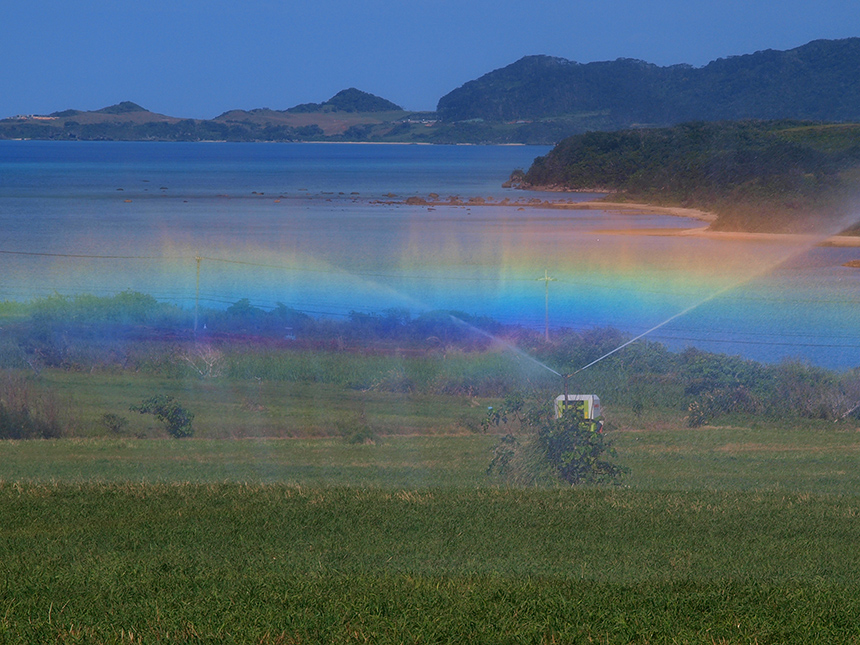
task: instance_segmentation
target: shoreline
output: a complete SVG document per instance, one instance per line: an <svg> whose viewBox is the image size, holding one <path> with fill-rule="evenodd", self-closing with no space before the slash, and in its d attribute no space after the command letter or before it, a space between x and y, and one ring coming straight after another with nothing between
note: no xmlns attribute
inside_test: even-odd
<svg viewBox="0 0 860 645"><path fill-rule="evenodd" d="M437 194L431 193L429 198L411 196L403 200L374 200L374 203L393 205L403 205L437 207L454 206L480 207L484 206L530 208L542 208L564 210L591 210L666 215L691 219L711 223L717 220L716 214L692 208L658 206L639 203L615 202L603 202L592 200L579 202L542 200L538 198L512 200L508 198L498 200L476 196L465 198L455 195L443 200L438 198Z"/></svg>
<svg viewBox="0 0 860 645"><path fill-rule="evenodd" d="M498 201L477 197L462 199L456 195L446 200L421 198L412 196L403 201L388 201L379 203L424 206L432 208L449 206L472 207L494 206L508 208L515 207L521 210L525 208L541 208L563 210L607 211L661 215L690 219L702 222L708 225L677 228L601 229L590 231L590 234L677 237L694 237L735 242L745 242L799 243L846 248L860 248L860 236L850 236L837 234L826 236L811 234L734 231L712 231L709 226L718 219L716 214L698 209L681 207L660 206L641 203L601 201L592 200L579 202L542 200L538 198L512 201L506 198Z"/></svg>
<svg viewBox="0 0 860 645"><path fill-rule="evenodd" d="M559 203L556 207L569 209L590 210L632 211L647 214L657 214L681 217L707 222L709 226L671 229L609 229L592 231L591 233L609 235L633 235L679 237L694 237L737 242L808 243L820 246L847 248L860 248L860 236L844 235L837 234L826 236L811 234L753 232L743 231L710 231L710 224L717 220L716 214L698 209L679 207L669 207L638 203L599 201L594 200L580 203Z"/></svg>

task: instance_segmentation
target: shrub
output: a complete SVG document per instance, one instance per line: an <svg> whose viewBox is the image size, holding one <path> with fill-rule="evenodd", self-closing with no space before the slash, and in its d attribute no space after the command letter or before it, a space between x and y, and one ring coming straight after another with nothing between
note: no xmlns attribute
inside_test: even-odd
<svg viewBox="0 0 860 645"><path fill-rule="evenodd" d="M192 369L201 379L216 378L222 375L224 366L223 353L215 347L198 343L178 353L178 358Z"/></svg>
<svg viewBox="0 0 860 645"><path fill-rule="evenodd" d="M362 406L358 413L354 415L348 420L337 422L337 428L338 432L345 442L349 444L375 444L377 439L376 434L366 418L365 410Z"/></svg>
<svg viewBox="0 0 860 645"><path fill-rule="evenodd" d="M501 407L489 411L485 425L507 426L519 429L522 440L512 434L504 436L494 450L493 459L488 469L489 474L496 473L515 484L537 484L546 483L554 479L571 485L617 483L628 470L611 462L606 457L615 457L615 451L603 433L591 430L592 424L585 420L580 410L570 410L560 418L555 418L551 404L527 403L521 396L508 396Z"/></svg>
<svg viewBox="0 0 860 645"><path fill-rule="evenodd" d="M0 439L23 439L54 438L60 435L59 429L50 423L36 417L26 408L18 409L10 408L0 402Z"/></svg>
<svg viewBox="0 0 860 645"><path fill-rule="evenodd" d="M799 361L785 361L776 367L775 376L779 398L773 401L772 408L777 414L787 414L808 418L833 420L841 416L839 404L833 399L840 390L832 373Z"/></svg>
<svg viewBox="0 0 860 645"><path fill-rule="evenodd" d="M413 380L402 367L394 367L378 378L374 380L368 389L375 391L402 393L409 393L413 392L415 388L415 384Z"/></svg>
<svg viewBox="0 0 860 645"><path fill-rule="evenodd" d="M194 431L192 425L194 414L183 407L171 396L163 395L157 395L144 400L138 405L129 407L131 410L144 414L152 414L165 424L168 433L175 438L184 438L192 436Z"/></svg>
<svg viewBox="0 0 860 645"><path fill-rule="evenodd" d="M688 427L700 427L709 423L714 419L722 415L739 413L749 415L760 413L763 408L762 404L743 386L729 389L723 389L706 392L689 403L687 421Z"/></svg>

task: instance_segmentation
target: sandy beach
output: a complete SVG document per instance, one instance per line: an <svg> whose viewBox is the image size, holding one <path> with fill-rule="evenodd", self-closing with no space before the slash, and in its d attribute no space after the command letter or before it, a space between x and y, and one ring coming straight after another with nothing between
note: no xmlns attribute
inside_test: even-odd
<svg viewBox="0 0 860 645"><path fill-rule="evenodd" d="M860 247L860 236L831 235L826 237L804 234L766 233L731 231L713 231L707 226L695 226L687 228L668 229L664 228L642 229L612 229L594 230L592 234L609 235L626 235L680 237L699 237L730 242L741 242L745 241L760 242L813 244L840 247ZM597 210L667 215L692 219L712 224L717 218L716 214L696 209L677 207L667 207L636 203L599 201L577 203L561 202L544 202L541 206L574 210Z"/></svg>
<svg viewBox="0 0 860 645"><path fill-rule="evenodd" d="M668 207L637 203L597 201L575 203L567 202L546 203L551 207L575 210L597 210L621 212L631 212L666 215L689 218L711 223L717 220L717 216L712 213L696 209L677 207Z"/></svg>

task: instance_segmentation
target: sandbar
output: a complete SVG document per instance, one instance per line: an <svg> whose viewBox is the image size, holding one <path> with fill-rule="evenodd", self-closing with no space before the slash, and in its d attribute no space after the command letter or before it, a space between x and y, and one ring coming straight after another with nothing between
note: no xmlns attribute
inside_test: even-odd
<svg viewBox="0 0 860 645"><path fill-rule="evenodd" d="M695 237L732 242L762 242L804 244L852 248L860 247L860 237L836 235L825 237L817 235L781 233L740 232L726 231L714 231L706 227L696 227L692 228L604 229L589 231L593 234L609 235L652 236L675 237Z"/></svg>
<svg viewBox="0 0 860 645"><path fill-rule="evenodd" d="M708 225L702 227L677 228L607 229L590 231L595 234L608 235L631 235L684 237L688 236L733 242L765 242L799 244L852 248L860 248L860 236L842 235L823 236L811 234L769 233L732 231L711 231ZM716 222L717 216L713 213L696 209L677 207L667 207L634 203L599 201L577 203L560 203L553 207L589 210L625 211L651 214L661 214L694 219L710 223Z"/></svg>

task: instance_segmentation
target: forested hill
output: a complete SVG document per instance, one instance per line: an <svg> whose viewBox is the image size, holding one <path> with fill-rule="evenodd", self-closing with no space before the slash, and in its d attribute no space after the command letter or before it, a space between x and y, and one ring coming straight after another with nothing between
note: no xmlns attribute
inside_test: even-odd
<svg viewBox="0 0 860 645"><path fill-rule="evenodd" d="M545 156L537 158L523 177L515 176L523 188L590 189L613 192L612 199L697 208L717 213L718 218L711 228L722 230L797 232L828 229L851 214L849 210L857 196L860 176L860 124L826 124L792 121L746 121L714 123L697 122L664 128L589 133L566 138Z"/></svg>
<svg viewBox="0 0 860 645"><path fill-rule="evenodd" d="M785 118L860 122L860 37L840 40L820 40L786 51L769 50L716 60L701 68L684 65L661 67L642 61L629 59L583 64L547 56L530 56L467 83L438 100L437 114L444 121L479 119L491 122L567 117L580 119L583 129L616 129L638 125L669 125L692 120L780 119Z"/></svg>
<svg viewBox="0 0 860 645"><path fill-rule="evenodd" d="M396 104L383 98L361 91L355 88L349 88L339 92L327 101L323 103L309 103L301 104L287 110L289 112L305 113L312 112L337 111L354 113L361 112L372 112L403 111L403 108Z"/></svg>

